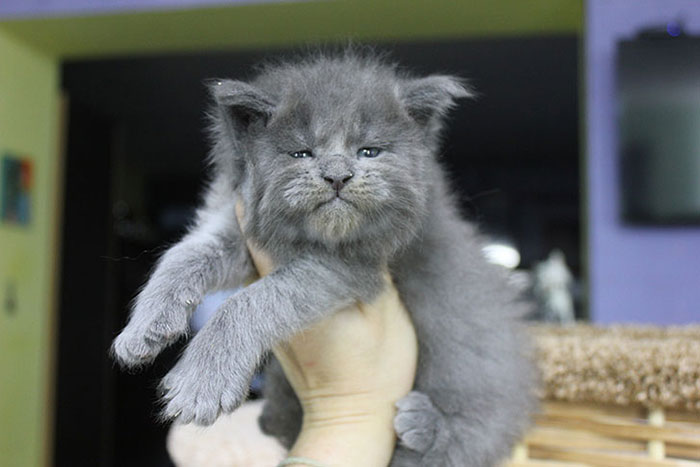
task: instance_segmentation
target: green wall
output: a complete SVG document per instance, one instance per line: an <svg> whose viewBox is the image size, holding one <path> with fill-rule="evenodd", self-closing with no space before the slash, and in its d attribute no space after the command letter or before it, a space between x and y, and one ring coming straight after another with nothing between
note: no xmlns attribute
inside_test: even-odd
<svg viewBox="0 0 700 467"><path fill-rule="evenodd" d="M30 157L34 166L32 210L32 224L23 228L0 223L0 466L42 466L48 441L46 428L52 411L48 408L50 356L46 343L50 342L53 268L56 249L53 244L56 207L55 197L57 166L57 86L58 72L57 61L12 39L0 31L0 156L7 150ZM5 308L9 283L14 283L17 307L11 316Z"/></svg>

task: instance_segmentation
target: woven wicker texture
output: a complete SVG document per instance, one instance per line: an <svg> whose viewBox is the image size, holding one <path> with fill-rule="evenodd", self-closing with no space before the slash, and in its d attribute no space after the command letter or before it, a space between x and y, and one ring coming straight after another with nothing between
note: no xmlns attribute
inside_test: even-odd
<svg viewBox="0 0 700 467"><path fill-rule="evenodd" d="M700 413L700 326L671 327L667 328L618 326L602 328L585 325L576 325L569 327L537 326L532 327L539 356L538 361L543 377L543 398L549 400L630 406L639 405L649 408L674 409Z"/></svg>

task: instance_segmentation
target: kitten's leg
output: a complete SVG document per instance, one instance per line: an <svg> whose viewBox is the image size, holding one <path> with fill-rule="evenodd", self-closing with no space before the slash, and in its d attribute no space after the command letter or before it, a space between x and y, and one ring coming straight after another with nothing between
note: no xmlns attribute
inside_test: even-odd
<svg viewBox="0 0 700 467"><path fill-rule="evenodd" d="M511 448L521 435L536 404L534 392L536 372L526 355L524 337L513 323L503 320L489 325L498 326L497 332L475 322L469 325L474 332L465 331L470 327L449 323L423 322L424 316L413 314L419 340L419 367L413 391L397 403L397 413L394 423L399 441L391 467L417 467L427 465L463 467L476 467L496 465L508 456ZM426 333L430 324L436 327Z"/></svg>
<svg viewBox="0 0 700 467"><path fill-rule="evenodd" d="M391 467L418 467L426 465L437 465L451 467L479 467L496 465L508 456L511 448L517 440L515 436L522 428L522 421L510 419L495 406L489 412L490 419L481 418L487 407L477 408L459 399L460 394L447 395L444 391L438 391L439 396L433 395L444 407L438 407L428 395L418 391L413 391L397 403L398 410L394 423L399 442L391 463ZM532 408L525 405L521 410L529 412ZM454 409L444 410L445 405L451 405ZM504 436L504 432L512 432L512 436ZM474 410L477 414L470 414L468 410Z"/></svg>
<svg viewBox="0 0 700 467"><path fill-rule="evenodd" d="M293 445L300 431L303 417L303 411L299 401L276 358L272 358L265 370L264 397L264 407L258 421L260 427L264 433L276 437L288 450Z"/></svg>
<svg viewBox="0 0 700 467"><path fill-rule="evenodd" d="M194 229L162 256L148 281L135 300L128 324L113 343L112 352L121 365L133 367L149 363L167 346L189 331L188 319L203 295L209 291L228 286L239 285L254 271L236 221L233 204L229 202L229 206L219 207L215 210L200 212L199 222Z"/></svg>
<svg viewBox="0 0 700 467"><path fill-rule="evenodd" d="M357 301L371 301L385 284L378 268L362 264L335 264L318 259L298 259L284 266L230 298L192 340L180 360L161 382L166 404L163 416L186 422L194 421L200 424L211 424L221 412L230 412L242 402L246 395L250 379L263 354L276 344L287 339L326 316Z"/></svg>
<svg viewBox="0 0 700 467"><path fill-rule="evenodd" d="M485 262L480 243L466 225L438 219L432 221L425 243L409 251L391 270L397 287L414 323L419 343L419 362L413 392L399 402L395 426L400 440L391 465L395 467L443 466L476 467L497 465L508 456L513 445L523 433L536 406L535 394L537 371L532 361L525 331L517 320L527 310L517 290L509 286L506 269Z"/></svg>

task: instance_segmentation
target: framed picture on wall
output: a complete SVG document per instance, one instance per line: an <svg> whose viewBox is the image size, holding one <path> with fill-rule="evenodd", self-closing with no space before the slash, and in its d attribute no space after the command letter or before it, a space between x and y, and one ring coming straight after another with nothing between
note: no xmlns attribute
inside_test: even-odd
<svg viewBox="0 0 700 467"><path fill-rule="evenodd" d="M2 157L0 164L0 222L21 225L29 225L31 218L32 178L33 169L31 160L26 157L19 157L9 153L5 153Z"/></svg>

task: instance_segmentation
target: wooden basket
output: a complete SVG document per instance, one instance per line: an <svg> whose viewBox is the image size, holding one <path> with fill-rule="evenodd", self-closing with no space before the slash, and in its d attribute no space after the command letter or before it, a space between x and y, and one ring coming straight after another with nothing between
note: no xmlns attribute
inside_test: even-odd
<svg viewBox="0 0 700 467"><path fill-rule="evenodd" d="M695 413L653 410L557 402L544 403L535 426L516 449L508 465L512 467L537 466L568 466L581 465L630 467L635 466L700 466L700 414Z"/></svg>

